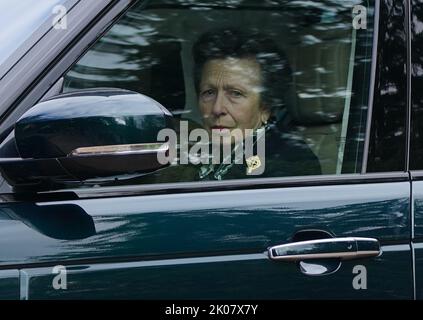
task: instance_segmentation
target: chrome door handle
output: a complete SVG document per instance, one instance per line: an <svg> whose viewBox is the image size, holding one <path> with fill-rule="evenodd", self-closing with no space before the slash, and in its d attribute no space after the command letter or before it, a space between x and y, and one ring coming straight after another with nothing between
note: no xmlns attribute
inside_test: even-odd
<svg viewBox="0 0 423 320"><path fill-rule="evenodd" d="M313 259L332 258L338 258L342 260L346 260L378 256L381 252L380 245L378 240L370 238L348 237L343 238L330 238L315 240L296 242L277 246L269 247L268 252L269 258L273 260L290 261L296 261Z"/></svg>

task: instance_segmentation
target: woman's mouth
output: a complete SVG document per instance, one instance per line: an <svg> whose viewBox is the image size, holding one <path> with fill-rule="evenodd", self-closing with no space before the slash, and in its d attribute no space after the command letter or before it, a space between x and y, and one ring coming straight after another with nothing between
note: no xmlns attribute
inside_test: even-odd
<svg viewBox="0 0 423 320"><path fill-rule="evenodd" d="M221 131L230 130L228 127L222 126L212 126L211 128L212 130Z"/></svg>

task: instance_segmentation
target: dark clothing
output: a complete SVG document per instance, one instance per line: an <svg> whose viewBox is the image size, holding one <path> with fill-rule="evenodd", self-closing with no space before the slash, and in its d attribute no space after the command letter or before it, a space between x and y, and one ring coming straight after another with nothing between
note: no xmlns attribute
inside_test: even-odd
<svg viewBox="0 0 423 320"><path fill-rule="evenodd" d="M226 180L231 179L277 177L312 175L321 175L321 170L319 160L310 149L304 141L288 133L283 133L274 125L270 125L266 128L265 139L265 159L260 159L265 170L259 175L247 174L249 168L252 168L248 164L247 159L244 158L243 164L235 164L231 165L227 172L221 175L211 173L201 180ZM223 166L214 166L218 169ZM255 151L253 155L258 155ZM250 173L254 173L253 169Z"/></svg>
<svg viewBox="0 0 423 320"><path fill-rule="evenodd" d="M264 164L264 171L258 175L247 174L250 168L250 173L254 171L254 167L248 164L249 158L243 157L243 164L223 164L207 165L197 164L174 165L157 171L139 179L140 183L160 183L183 182L213 180L222 180L252 178L279 177L314 175L320 175L321 171L320 164L318 159L303 140L288 133L281 132L275 125L267 125L265 135L265 159L259 159L262 167ZM255 156L252 160L257 160ZM254 157L257 153L253 152Z"/></svg>

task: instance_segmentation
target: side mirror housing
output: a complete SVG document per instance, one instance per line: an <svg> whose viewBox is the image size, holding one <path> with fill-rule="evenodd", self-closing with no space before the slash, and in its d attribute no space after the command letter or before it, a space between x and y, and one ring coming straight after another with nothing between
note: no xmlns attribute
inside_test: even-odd
<svg viewBox="0 0 423 320"><path fill-rule="evenodd" d="M60 95L36 105L25 113L16 123L13 132L0 146L0 170L7 181L14 187L49 188L59 185L85 182L92 179L109 177L111 181L117 176L152 172L164 166L158 160L159 154L168 152L168 144L156 140L161 129L172 128L172 114L156 101L142 94L120 89L90 89Z"/></svg>

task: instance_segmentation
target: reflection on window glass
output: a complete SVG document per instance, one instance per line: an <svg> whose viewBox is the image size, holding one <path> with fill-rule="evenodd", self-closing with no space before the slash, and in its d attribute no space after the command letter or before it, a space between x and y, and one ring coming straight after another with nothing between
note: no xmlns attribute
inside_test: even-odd
<svg viewBox="0 0 423 320"><path fill-rule="evenodd" d="M62 4L66 0L45 0L41 1L37 0L21 0L19 1L0 1L0 13L1 17L0 22L0 64L4 62L25 40L29 38L34 31L46 20L54 18L53 9L56 5Z"/></svg>
<svg viewBox="0 0 423 320"><path fill-rule="evenodd" d="M423 94L419 88L421 88L423 84L423 54L422 50L423 38L423 10L421 5L422 4L414 0L412 3L412 78L412 124L411 139L410 162L410 168L413 170L423 170L423 126L421 125L423 120ZM405 115L405 107L403 112Z"/></svg>
<svg viewBox="0 0 423 320"><path fill-rule="evenodd" d="M373 32L373 2L356 0L298 1L250 1L246 0L194 1L187 0L163 1L138 2L65 76L64 92L96 87L115 87L129 89L146 95L158 101L173 114L178 144L177 157L171 166L148 176L140 177L136 182L163 182L235 179L257 177L279 177L309 175L352 173L360 173L366 127ZM185 127L196 139L184 134ZM208 137L206 144L198 144L204 142L202 132ZM247 146L253 151L247 154ZM214 148L218 140L219 148Z"/></svg>
<svg viewBox="0 0 423 320"><path fill-rule="evenodd" d="M405 16L406 12L405 3L398 1L385 1L380 13L380 21L386 22L379 25L379 39L384 39L378 43L378 58L375 78L374 103L368 161L367 166L367 172L389 172L405 170L406 121L407 111L407 70L406 66L407 54L407 29ZM417 57L418 53L414 47L413 51L413 60ZM417 21L414 17L411 21Z"/></svg>

